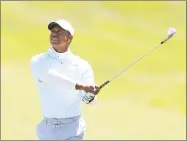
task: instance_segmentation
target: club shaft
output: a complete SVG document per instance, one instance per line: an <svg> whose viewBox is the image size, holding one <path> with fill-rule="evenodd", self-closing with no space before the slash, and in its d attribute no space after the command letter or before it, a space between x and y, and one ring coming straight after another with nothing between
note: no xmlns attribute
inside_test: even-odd
<svg viewBox="0 0 187 141"><path fill-rule="evenodd" d="M154 50L160 46L160 44L158 45L147 52L138 58L127 66L115 75L110 79L108 80L110 81L114 79L122 73L132 66L136 63L143 58L148 54L152 52Z"/></svg>
<svg viewBox="0 0 187 141"><path fill-rule="evenodd" d="M162 43L163 45L162 41L161 43L154 47L150 50L148 51L144 54L131 63L119 72L113 76L113 77L106 81L101 85L100 86L100 90L102 88L110 82L121 74L136 63L150 53L160 46Z"/></svg>
<svg viewBox="0 0 187 141"><path fill-rule="evenodd" d="M100 84L100 89L107 85L109 83L114 79L124 72L125 71L136 63L143 58L148 54L155 50L157 48L171 38L175 33L175 30L174 32L169 34L167 38L166 38L161 42L159 43L161 44L159 44L151 49L151 50L148 51L144 54L138 58L134 61L119 72L116 74L111 78L106 81L101 85Z"/></svg>

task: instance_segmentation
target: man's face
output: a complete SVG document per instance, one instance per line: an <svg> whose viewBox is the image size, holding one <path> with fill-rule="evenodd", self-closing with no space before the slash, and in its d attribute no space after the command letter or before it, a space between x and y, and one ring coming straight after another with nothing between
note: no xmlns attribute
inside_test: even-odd
<svg viewBox="0 0 187 141"><path fill-rule="evenodd" d="M51 29L50 40L51 43L53 47L57 48L58 47L64 47L68 45L72 38L69 32L63 29L57 25L55 26Z"/></svg>

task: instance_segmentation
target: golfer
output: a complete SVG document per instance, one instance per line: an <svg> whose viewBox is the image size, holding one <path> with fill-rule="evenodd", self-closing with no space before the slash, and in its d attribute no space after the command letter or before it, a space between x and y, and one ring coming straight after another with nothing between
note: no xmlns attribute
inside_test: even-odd
<svg viewBox="0 0 187 141"><path fill-rule="evenodd" d="M31 70L39 91L42 110L43 118L37 126L36 131L37 136L39 140L83 140L85 133L85 123L82 117L80 105L82 101L87 104L91 104L96 100L96 96L100 91L99 87L94 84L94 76L92 68L88 62L75 55L71 52L69 47L72 40L74 36L74 29L68 21L64 20L57 20L59 21L49 23L48 28L50 31L50 40L51 46L47 52L32 57L31 62Z"/></svg>

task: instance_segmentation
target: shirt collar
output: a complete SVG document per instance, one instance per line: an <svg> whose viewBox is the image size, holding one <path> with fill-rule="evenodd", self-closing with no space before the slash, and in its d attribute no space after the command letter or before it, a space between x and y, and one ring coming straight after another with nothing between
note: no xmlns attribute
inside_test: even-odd
<svg viewBox="0 0 187 141"><path fill-rule="evenodd" d="M49 47L48 54L49 56L55 59L57 59L63 62L69 62L73 64L77 64L76 63L75 59L72 58L74 58L72 53L69 49L65 52L63 53L59 53L54 50L52 46L50 49Z"/></svg>

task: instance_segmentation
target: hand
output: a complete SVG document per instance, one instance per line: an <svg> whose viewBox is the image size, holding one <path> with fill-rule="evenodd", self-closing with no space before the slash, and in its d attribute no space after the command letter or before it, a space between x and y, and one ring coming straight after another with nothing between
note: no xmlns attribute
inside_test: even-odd
<svg viewBox="0 0 187 141"><path fill-rule="evenodd" d="M94 89L94 90L95 93L93 94L97 95L100 91L100 87L96 85Z"/></svg>
<svg viewBox="0 0 187 141"><path fill-rule="evenodd" d="M87 104L91 103L95 98L95 94L89 93L87 93L83 96L82 101L85 102Z"/></svg>

